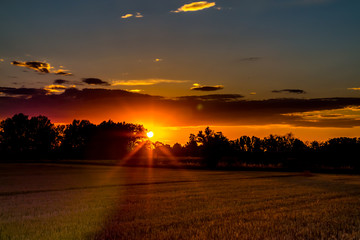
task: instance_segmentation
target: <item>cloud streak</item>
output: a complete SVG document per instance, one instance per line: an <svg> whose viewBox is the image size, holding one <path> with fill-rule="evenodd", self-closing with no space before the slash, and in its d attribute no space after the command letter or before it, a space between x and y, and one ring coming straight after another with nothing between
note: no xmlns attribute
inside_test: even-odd
<svg viewBox="0 0 360 240"><path fill-rule="evenodd" d="M67 87L62 85L47 85L49 86L45 86L43 89L47 91L48 94L51 93L49 94L54 93L61 93L65 91L66 88L67 90Z"/></svg>
<svg viewBox="0 0 360 240"><path fill-rule="evenodd" d="M306 94L306 91L299 89L283 89L281 90L274 90L271 92L276 93L285 93L283 92L287 93L300 94Z"/></svg>
<svg viewBox="0 0 360 240"><path fill-rule="evenodd" d="M200 91L215 91L223 89L224 87L223 85L207 86L202 86L199 84L195 83L191 89L191 90Z"/></svg>
<svg viewBox="0 0 360 240"><path fill-rule="evenodd" d="M86 83L90 85L110 85L109 83L100 79L96 78L85 78L82 80L85 84Z"/></svg>
<svg viewBox="0 0 360 240"><path fill-rule="evenodd" d="M36 71L42 73L50 73L51 65L45 62L35 61L22 62L20 61L12 61L11 64L16 66L28 68Z"/></svg>
<svg viewBox="0 0 360 240"><path fill-rule="evenodd" d="M239 94L210 94L210 95L192 96L182 96L175 99L177 99L181 100L198 101L226 101L224 102L236 101L242 98L244 98L244 96Z"/></svg>
<svg viewBox="0 0 360 240"><path fill-rule="evenodd" d="M113 86L146 86L158 84L163 83L182 83L189 82L186 80L178 80L160 79L147 79L143 80L113 80L111 84Z"/></svg>
<svg viewBox="0 0 360 240"><path fill-rule="evenodd" d="M237 61L241 62L253 62L261 60L261 57L248 57L246 58L242 58Z"/></svg>
<svg viewBox="0 0 360 240"><path fill-rule="evenodd" d="M67 70L60 69L53 72L54 73L57 75L70 76L74 75L71 73L66 72Z"/></svg>
<svg viewBox="0 0 360 240"><path fill-rule="evenodd" d="M187 12L198 11L213 7L217 4L215 2L199 1L198 2L194 2L187 4L186 4L182 6L176 10L172 11L172 12L176 13L183 12Z"/></svg>
<svg viewBox="0 0 360 240"><path fill-rule="evenodd" d="M71 83L67 80L61 79L56 79L55 81L54 79L54 84L61 84L59 85L63 84L66 84Z"/></svg>
<svg viewBox="0 0 360 240"><path fill-rule="evenodd" d="M231 94L217 94L201 96L188 96L172 99L121 90L97 89L86 89L80 90L73 88L68 88L61 94L49 94L45 89L30 89L0 88L0 92L7 96L0 97L0 116L7 117L20 112L27 114L41 113L59 122L68 122L75 118L88 119L92 121L101 121L105 118L110 118L115 121L136 121L140 119L147 120L151 115L151 120L166 126L222 125L231 126L277 124L287 124L293 126L316 127L327 127L348 128L360 126L360 98L283 99L249 100L244 100L241 95ZM26 98L16 98L17 95L25 95ZM121 108L121 114L118 113Z"/></svg>
<svg viewBox="0 0 360 240"><path fill-rule="evenodd" d="M43 95L47 93L47 91L43 89L31 88L16 88L4 87L0 87L0 93L7 96L29 96L31 97L37 95Z"/></svg>
<svg viewBox="0 0 360 240"><path fill-rule="evenodd" d="M57 75L71 76L72 74L67 72L68 70L61 69L57 70L52 70L53 68L49 63L38 61L24 61L26 62L18 61L12 61L11 64L19 67L23 67L34 70L37 72L46 74L53 73Z"/></svg>
<svg viewBox="0 0 360 240"><path fill-rule="evenodd" d="M126 14L120 17L123 19L132 18L132 17L139 18L143 18L143 16L140 12L136 12L135 15L130 13Z"/></svg>
<svg viewBox="0 0 360 240"><path fill-rule="evenodd" d="M133 16L133 14L126 14L120 17L123 19L129 18Z"/></svg>

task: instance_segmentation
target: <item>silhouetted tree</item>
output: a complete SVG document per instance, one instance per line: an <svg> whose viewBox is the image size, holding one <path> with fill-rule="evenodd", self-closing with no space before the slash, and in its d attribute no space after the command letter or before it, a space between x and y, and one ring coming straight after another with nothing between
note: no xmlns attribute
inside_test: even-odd
<svg viewBox="0 0 360 240"><path fill-rule="evenodd" d="M175 143L172 148L171 151L174 156L182 156L184 155L184 151L182 146L180 145L182 144L176 143Z"/></svg>
<svg viewBox="0 0 360 240"><path fill-rule="evenodd" d="M190 156L199 156L200 154L198 144L196 138L197 137L193 134L190 134L189 139L189 140L185 145L184 147L186 155L185 153L185 155Z"/></svg>
<svg viewBox="0 0 360 240"><path fill-rule="evenodd" d="M119 123L116 123L110 120L108 122L104 121L97 126L95 133L90 140L90 148L88 151L88 156L93 158L102 159L100 158L111 159L118 159L122 157L134 148L138 140L139 140L145 137L145 130L142 125L132 124L123 122Z"/></svg>
<svg viewBox="0 0 360 240"><path fill-rule="evenodd" d="M1 148L4 154L11 157L20 158L26 157L27 158L42 158L49 157L52 151L56 148L59 135L59 131L46 116L41 116L33 117L30 119L25 114L17 114L10 118L3 120L0 124L0 129Z"/></svg>
<svg viewBox="0 0 360 240"><path fill-rule="evenodd" d="M352 166L360 170L360 162L359 158L360 148L360 141L356 138L341 137L335 138L326 141L322 147L322 151L327 155L326 161L321 162L325 165L336 167L345 167Z"/></svg>
<svg viewBox="0 0 360 240"><path fill-rule="evenodd" d="M223 132L215 132L208 127L207 127L204 132L200 131L197 135L196 141L199 143L201 150L203 156L206 164L208 167L212 168L216 167L219 161L224 157L229 154L230 150L230 145L229 140L221 133Z"/></svg>
<svg viewBox="0 0 360 240"><path fill-rule="evenodd" d="M24 152L29 150L31 139L30 141L29 134L29 120L27 116L21 113L15 115L11 118L7 118L7 119L2 121L0 124L1 131L0 132L2 149L6 154L11 155L17 155Z"/></svg>
<svg viewBox="0 0 360 240"><path fill-rule="evenodd" d="M65 155L80 158L103 159L117 159L122 157L133 148L138 140L145 137L145 130L142 125L123 123L116 123L110 120L108 121L103 121L100 125L95 125L86 120L78 121L80 120L75 120L70 124L68 125L64 131L64 137L61 145Z"/></svg>
<svg viewBox="0 0 360 240"><path fill-rule="evenodd" d="M258 152L262 151L262 143L261 139L256 137L243 136L239 138L232 141L230 141L232 147L235 152Z"/></svg>
<svg viewBox="0 0 360 240"><path fill-rule="evenodd" d="M61 146L62 152L66 157L83 158L87 147L89 144L91 139L95 134L96 126L87 120L73 120L72 124L67 125L64 131L64 135L63 140Z"/></svg>
<svg viewBox="0 0 360 240"><path fill-rule="evenodd" d="M34 151L36 155L41 156L41 155L46 156L56 147L59 134L58 129L51 122L47 117L43 116L36 117L31 117L29 124L29 131L30 131L29 135L32 151Z"/></svg>

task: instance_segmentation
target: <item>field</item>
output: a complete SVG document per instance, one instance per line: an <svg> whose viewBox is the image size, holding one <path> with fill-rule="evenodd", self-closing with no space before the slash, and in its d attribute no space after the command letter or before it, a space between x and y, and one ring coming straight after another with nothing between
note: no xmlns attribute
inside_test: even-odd
<svg viewBox="0 0 360 240"><path fill-rule="evenodd" d="M337 175L265 172L215 171L107 166L58 164L0 164L0 239L166 239L360 239L360 176L350 175Z"/></svg>

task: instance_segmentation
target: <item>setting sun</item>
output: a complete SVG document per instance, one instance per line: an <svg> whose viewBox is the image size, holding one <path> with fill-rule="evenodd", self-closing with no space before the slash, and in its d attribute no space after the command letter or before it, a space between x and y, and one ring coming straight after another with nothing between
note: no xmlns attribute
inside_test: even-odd
<svg viewBox="0 0 360 240"><path fill-rule="evenodd" d="M149 131L148 133L147 131L147 136L148 138L152 138L154 135L155 134L151 131Z"/></svg>

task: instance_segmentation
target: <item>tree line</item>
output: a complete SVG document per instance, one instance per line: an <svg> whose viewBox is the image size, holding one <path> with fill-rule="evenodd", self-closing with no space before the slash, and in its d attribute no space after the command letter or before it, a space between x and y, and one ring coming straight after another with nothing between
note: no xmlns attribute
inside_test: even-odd
<svg viewBox="0 0 360 240"><path fill-rule="evenodd" d="M140 141L145 138L145 130L143 126L136 124L121 122L116 123L110 120L96 125L87 120L73 120L69 125L54 125L46 116L38 116L30 118L23 114L16 114L12 118L8 118L0 122L0 152L4 159L115 159L123 157L128 152Z"/></svg>
<svg viewBox="0 0 360 240"><path fill-rule="evenodd" d="M85 120L74 120L68 125L54 125L46 116L29 117L23 114L16 114L12 118L8 118L0 122L0 153L3 159L7 160L16 159L120 159L133 150L142 146L142 150L137 152L152 151L156 157L166 157L169 153L174 156L189 160L194 158L201 165L210 168L215 168L221 166L233 167L244 166L270 167L303 170L330 169L345 169L360 170L360 162L358 158L360 151L360 138L352 138L344 137L334 138L321 142L316 141L308 142L303 142L290 133L283 136L272 135L262 138L246 136L242 136L234 140L230 140L220 132L216 132L207 127L204 131L200 131L196 134L190 134L188 142L183 146L177 143L172 146L158 142L154 143L150 142L146 136L146 129L141 125L122 122L104 121L97 125ZM133 156L139 157L139 154Z"/></svg>
<svg viewBox="0 0 360 240"><path fill-rule="evenodd" d="M187 156L200 157L204 165L210 168L215 168L220 165L231 168L237 167L278 168L293 170L308 170L312 171L319 170L329 170L360 171L360 138L352 138L344 137L334 138L321 142L317 141L307 142L302 141L290 133L283 136L275 135L270 135L261 139L254 136L242 136L234 140L230 140L220 132L216 132L207 127L204 131L200 131L196 134L190 134L188 142L183 146L177 143L172 146L164 145L160 143L155 147L156 155L161 156L165 152L164 148L172 152L173 155L186 157Z"/></svg>

